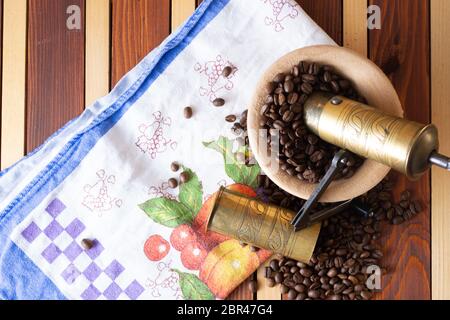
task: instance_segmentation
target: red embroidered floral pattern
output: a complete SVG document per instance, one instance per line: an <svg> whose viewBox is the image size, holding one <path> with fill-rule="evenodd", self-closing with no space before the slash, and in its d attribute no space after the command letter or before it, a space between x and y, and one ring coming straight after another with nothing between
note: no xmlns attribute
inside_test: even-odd
<svg viewBox="0 0 450 320"><path fill-rule="evenodd" d="M140 135L137 140L136 145L141 151L149 155L151 159L155 159L158 153L164 153L169 148L175 150L177 146L177 142L174 141L165 137L165 128L171 127L171 118L168 117L164 117L160 111L153 113L154 120L150 125L142 124L139 127Z"/></svg>
<svg viewBox="0 0 450 320"><path fill-rule="evenodd" d="M200 87L199 91L201 96L206 96L212 101L219 97L218 93L225 90L230 91L234 87L233 80L237 71L238 71L237 67L230 62L225 59L220 55L218 55L215 60L209 61L205 63L195 63L194 70L201 74L205 75L205 80L204 84ZM233 70L231 74L226 78L221 75L223 70L226 66L230 66Z"/></svg>
<svg viewBox="0 0 450 320"><path fill-rule="evenodd" d="M284 30L283 23L286 19L296 19L299 15L299 8L298 4L293 1L289 0L262 0L265 4L269 4L272 8L272 17L267 16L265 19L265 24L269 26L273 26L276 32L280 32L280 31Z"/></svg>
<svg viewBox="0 0 450 320"><path fill-rule="evenodd" d="M103 212L108 211L115 207L120 208L122 205L123 201L117 197L111 196L109 188L116 183L116 177L113 175L107 175L105 170L102 169L96 172L97 179L94 184L86 184L83 189L86 194L83 199L82 204L90 210L94 212Z"/></svg>

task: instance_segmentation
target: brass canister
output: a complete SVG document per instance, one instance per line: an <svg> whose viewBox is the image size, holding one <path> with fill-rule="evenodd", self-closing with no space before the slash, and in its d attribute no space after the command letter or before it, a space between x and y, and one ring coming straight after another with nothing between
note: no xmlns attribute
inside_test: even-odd
<svg viewBox="0 0 450 320"><path fill-rule="evenodd" d="M275 206L264 203L256 199L250 198L226 189L222 187L217 193L215 201L207 226L208 230L215 232L258 247L272 251L302 262L309 262L316 244L320 230L320 224L316 224L308 228L295 232L291 222L295 214L294 212Z"/></svg>
<svg viewBox="0 0 450 320"><path fill-rule="evenodd" d="M426 125L389 115L368 105L339 96L334 97L324 93L315 93L305 104L305 121L308 127L325 141L355 153L363 157L377 161L405 174L411 179L418 179L430 166L429 158L432 153L437 150L439 145L437 128L433 125Z"/></svg>

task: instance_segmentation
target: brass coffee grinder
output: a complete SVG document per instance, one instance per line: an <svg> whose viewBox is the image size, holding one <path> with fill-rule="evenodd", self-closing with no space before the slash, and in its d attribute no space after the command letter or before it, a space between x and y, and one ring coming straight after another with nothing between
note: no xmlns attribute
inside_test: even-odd
<svg viewBox="0 0 450 320"><path fill-rule="evenodd" d="M438 153L439 145L437 128L432 124L426 125L386 114L374 108L341 96L334 96L328 93L317 92L308 99L304 107L304 116L305 122L309 129L323 140L342 148L335 156L329 169L311 196L293 220L292 224L296 230L306 227L335 213L331 210L310 215L310 210L326 189L345 162L345 158L350 151L362 157L374 160L404 174L412 180L418 180L433 164L450 171L450 159Z"/></svg>
<svg viewBox="0 0 450 320"><path fill-rule="evenodd" d="M367 216L374 214L353 198L338 204L331 208L310 214L312 209L338 172L345 164L350 151L360 156L378 161L404 174L413 180L417 179L429 169L433 164L450 171L450 159L438 153L438 131L434 125L425 125L389 115L367 105L339 96L333 96L328 93L318 92L310 97L305 104L304 111L305 122L310 130L324 140L342 148L333 158L331 166L301 210L297 213L245 197L223 188L217 193L215 205L212 211L208 225L209 230L220 233L250 244L276 252L300 261L308 261L313 251L319 233L321 221L350 207Z"/></svg>
<svg viewBox="0 0 450 320"><path fill-rule="evenodd" d="M287 54L274 63L263 75L257 87L249 109L247 123L250 145L255 157L263 171L281 188L296 196L306 200L305 204L297 213L223 190L219 190L208 224L208 229L256 246L270 250L300 261L308 262L313 252L320 229L320 222L325 219L350 207L365 215L370 216L374 213L356 200L359 196L372 188L381 181L391 168L404 174L412 180L419 179L433 164L450 171L450 159L439 153L438 130L433 124L427 125L407 120L402 118L402 108L396 92L388 78L376 65L366 58L349 49L333 46L318 45L295 50ZM330 65L354 84L358 92L370 102L371 106L339 96L323 92L314 92L304 104L304 120L308 128L322 139L341 148L334 157L330 167L318 185L312 185L290 176L283 171L270 165L272 160L267 154L267 143L259 144L260 112L267 95L266 84L274 78L276 74L290 70L299 61L313 61L322 65ZM351 179L333 181L337 174L343 167L350 152L367 159ZM311 213L317 201L336 203L330 208Z"/></svg>

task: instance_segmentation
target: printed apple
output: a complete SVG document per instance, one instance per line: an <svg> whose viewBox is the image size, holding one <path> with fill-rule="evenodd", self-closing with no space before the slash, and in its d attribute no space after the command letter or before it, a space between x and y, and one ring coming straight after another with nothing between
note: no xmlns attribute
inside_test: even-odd
<svg viewBox="0 0 450 320"><path fill-rule="evenodd" d="M208 253L208 252L201 244L197 242L198 243L190 243L182 250L181 255L181 260L184 267L190 270L198 270L205 259Z"/></svg>
<svg viewBox="0 0 450 320"><path fill-rule="evenodd" d="M148 259L152 261L159 261L166 257L170 250L170 246L169 242L159 235L151 235L147 240L144 245L144 252Z"/></svg>
<svg viewBox="0 0 450 320"><path fill-rule="evenodd" d="M170 242L172 245L172 247L178 251L182 251L186 246L196 241L197 237L194 231L191 226L184 224L183 224L174 229L171 234L170 238Z"/></svg>

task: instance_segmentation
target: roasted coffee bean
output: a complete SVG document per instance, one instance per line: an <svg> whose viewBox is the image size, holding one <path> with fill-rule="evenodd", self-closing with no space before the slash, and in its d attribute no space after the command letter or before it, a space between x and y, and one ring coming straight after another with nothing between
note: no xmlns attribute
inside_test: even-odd
<svg viewBox="0 0 450 320"><path fill-rule="evenodd" d="M237 117L234 115L229 115L225 117L225 119L227 122L231 122L232 123L236 121Z"/></svg>
<svg viewBox="0 0 450 320"><path fill-rule="evenodd" d="M189 181L190 177L188 172L184 171L186 172L182 172L180 175L180 181L181 183L185 183Z"/></svg>
<svg viewBox="0 0 450 320"><path fill-rule="evenodd" d="M270 263L270 267L275 271L279 271L279 260L274 259L274 261L273 259Z"/></svg>
<svg viewBox="0 0 450 320"><path fill-rule="evenodd" d="M401 201L405 201L410 200L411 196L411 192L408 190L406 190L402 192L400 196Z"/></svg>
<svg viewBox="0 0 450 320"><path fill-rule="evenodd" d="M284 82L285 78L285 74L284 73L280 73L278 74L277 74L273 80L275 83L279 83Z"/></svg>
<svg viewBox="0 0 450 320"><path fill-rule="evenodd" d="M313 88L311 84L307 82L304 82L301 86L301 91L304 93L309 95L310 94L313 92Z"/></svg>
<svg viewBox="0 0 450 320"><path fill-rule="evenodd" d="M222 72L222 76L226 78L228 78L231 74L233 70L234 69L230 66L225 66L227 67L223 68Z"/></svg>
<svg viewBox="0 0 450 320"><path fill-rule="evenodd" d="M171 165L171 170L174 172L176 172L180 169L180 165L176 162L172 162Z"/></svg>
<svg viewBox="0 0 450 320"><path fill-rule="evenodd" d="M320 291L318 290L309 290L308 293L308 297L314 299L318 299L320 296Z"/></svg>
<svg viewBox="0 0 450 320"><path fill-rule="evenodd" d="M362 291L360 294L363 299L366 300L370 300L372 296L372 294L368 291Z"/></svg>
<svg viewBox="0 0 450 320"><path fill-rule="evenodd" d="M300 270L300 274L305 277L309 277L313 274L311 270L307 268L301 268Z"/></svg>
<svg viewBox="0 0 450 320"><path fill-rule="evenodd" d="M250 250L251 252L255 252L259 251L259 248L258 248L254 246L250 246Z"/></svg>
<svg viewBox="0 0 450 320"><path fill-rule="evenodd" d="M277 83L273 82L269 82L268 84L267 82L266 89L266 93L268 94L272 94L277 87Z"/></svg>
<svg viewBox="0 0 450 320"><path fill-rule="evenodd" d="M290 289L288 293L288 300L295 300L298 294L294 289Z"/></svg>
<svg viewBox="0 0 450 320"><path fill-rule="evenodd" d="M248 288L251 293L256 293L257 291L257 281L253 280L250 280L248 284Z"/></svg>
<svg viewBox="0 0 450 320"><path fill-rule="evenodd" d="M292 105L298 102L299 98L299 94L295 92L290 92L288 96L287 101L289 105Z"/></svg>
<svg viewBox="0 0 450 320"><path fill-rule="evenodd" d="M268 278L272 277L273 271L271 267L266 267L265 270L265 277Z"/></svg>
<svg viewBox="0 0 450 320"><path fill-rule="evenodd" d="M95 242L93 240L87 239L83 239L81 242L82 247L86 250L90 250L91 249L95 246Z"/></svg>
<svg viewBox="0 0 450 320"><path fill-rule="evenodd" d="M213 100L213 105L217 107L221 107L224 106L225 102L225 100L221 98L215 98L217 99Z"/></svg>
<svg viewBox="0 0 450 320"><path fill-rule="evenodd" d="M283 274L279 272L277 273L276 273L274 278L275 282L279 284L279 283L283 282Z"/></svg>
<svg viewBox="0 0 450 320"><path fill-rule="evenodd" d="M299 293L303 293L306 292L307 289L306 286L300 283L298 284L296 284L294 289Z"/></svg>
<svg viewBox="0 0 450 320"><path fill-rule="evenodd" d="M188 106L189 107L185 107L184 110L184 116L186 119L190 119L192 117L193 113L193 112L192 108Z"/></svg>
<svg viewBox="0 0 450 320"><path fill-rule="evenodd" d="M168 180L168 184L170 188L174 189L178 187L178 182L175 178L171 178Z"/></svg>
<svg viewBox="0 0 450 320"><path fill-rule="evenodd" d="M274 287L276 284L275 280L272 278L270 278L266 280L266 285L269 287Z"/></svg>
<svg viewBox="0 0 450 320"><path fill-rule="evenodd" d="M397 225L398 225L404 222L404 218L401 216L397 216L392 219L392 224Z"/></svg>
<svg viewBox="0 0 450 320"><path fill-rule="evenodd" d="M280 288L281 295L282 294L287 294L290 290L291 289L287 286L283 284L282 284Z"/></svg>
<svg viewBox="0 0 450 320"><path fill-rule="evenodd" d="M284 91L287 93L289 93L293 92L294 88L294 82L291 80L289 80L284 82L284 87L283 85Z"/></svg>
<svg viewBox="0 0 450 320"><path fill-rule="evenodd" d="M422 211L422 207L419 201L416 200L412 202L411 203L409 208L413 214L416 214L421 212Z"/></svg>

